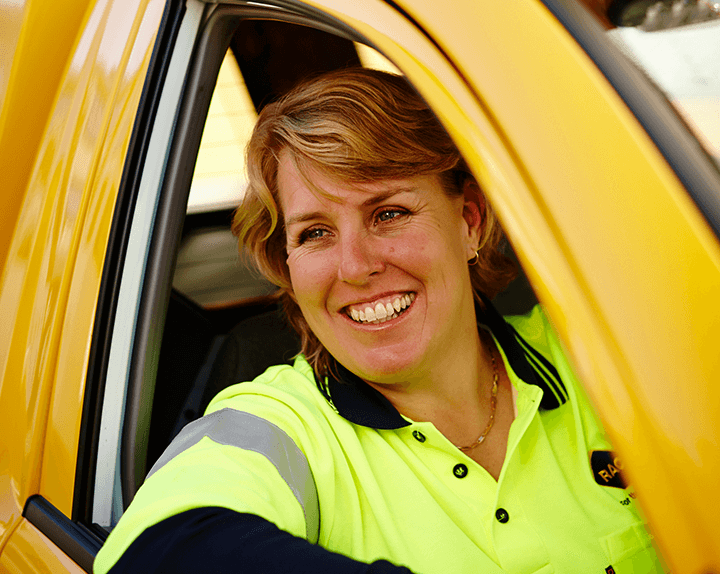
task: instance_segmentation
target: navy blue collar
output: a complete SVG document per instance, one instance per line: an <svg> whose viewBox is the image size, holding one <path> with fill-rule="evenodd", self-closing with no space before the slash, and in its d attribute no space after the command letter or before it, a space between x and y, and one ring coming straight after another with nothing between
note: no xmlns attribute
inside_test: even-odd
<svg viewBox="0 0 720 574"><path fill-rule="evenodd" d="M549 361L526 342L513 327L509 325L486 298L482 297L485 308L476 305L476 314L479 325L484 325L489 328L504 351L511 367L517 376L527 383L539 386L544 391L540 408L546 410L556 408L567 400L567 393L558 373ZM333 375L328 377L328 390L333 404L341 416L353 423L377 429L397 429L410 425L381 393L366 383L339 363L335 362L336 379Z"/></svg>

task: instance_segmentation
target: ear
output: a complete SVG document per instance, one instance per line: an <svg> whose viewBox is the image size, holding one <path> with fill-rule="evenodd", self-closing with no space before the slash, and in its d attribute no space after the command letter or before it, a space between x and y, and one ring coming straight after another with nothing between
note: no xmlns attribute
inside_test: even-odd
<svg viewBox="0 0 720 574"><path fill-rule="evenodd" d="M463 184L464 203L463 212L463 217L467 227L467 234L466 239L468 247L468 259L472 258L480 242L485 226L485 220L486 206L485 199L477 183L472 178L468 178Z"/></svg>

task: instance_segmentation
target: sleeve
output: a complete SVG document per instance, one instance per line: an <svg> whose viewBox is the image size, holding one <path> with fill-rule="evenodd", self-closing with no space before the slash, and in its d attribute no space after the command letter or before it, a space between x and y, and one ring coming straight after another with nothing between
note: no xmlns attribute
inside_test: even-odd
<svg viewBox="0 0 720 574"><path fill-rule="evenodd" d="M143 573L148 574L172 573L179 574L202 572L212 574L246 573L283 574L290 572L301 574L336 573L351 574L410 574L410 570L382 560L367 564L327 550L282 530L261 517L216 507L195 508L166 519L145 530L130 546L110 570L109 574Z"/></svg>
<svg viewBox="0 0 720 574"><path fill-rule="evenodd" d="M313 541L317 538L319 522L317 495L313 478L306 458L289 436L273 423L252 414L224 408L186 426L155 464L129 507L111 533L95 560L94 569L99 574L107 573L135 541L153 526L189 511L202 508L223 508L235 513L258 515L288 534Z"/></svg>

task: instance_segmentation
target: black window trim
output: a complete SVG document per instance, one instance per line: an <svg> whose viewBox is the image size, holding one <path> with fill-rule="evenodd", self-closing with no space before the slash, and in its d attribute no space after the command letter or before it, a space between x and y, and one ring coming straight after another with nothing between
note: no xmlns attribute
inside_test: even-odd
<svg viewBox="0 0 720 574"><path fill-rule="evenodd" d="M41 495L33 495L28 500L23 511L23 516L56 544L59 548L88 573L92 573L93 560L105 540L104 531L98 527L88 527L81 523L71 520Z"/></svg>

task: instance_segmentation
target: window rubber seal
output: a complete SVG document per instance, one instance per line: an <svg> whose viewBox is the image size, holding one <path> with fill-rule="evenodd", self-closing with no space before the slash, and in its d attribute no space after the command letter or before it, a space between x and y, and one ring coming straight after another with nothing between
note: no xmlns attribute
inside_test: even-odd
<svg viewBox="0 0 720 574"><path fill-rule="evenodd" d="M89 528L82 524L71 520L41 495L33 495L28 500L23 511L23 516L54 543L61 550L84 570L92 574L94 559L105 540L99 527Z"/></svg>

